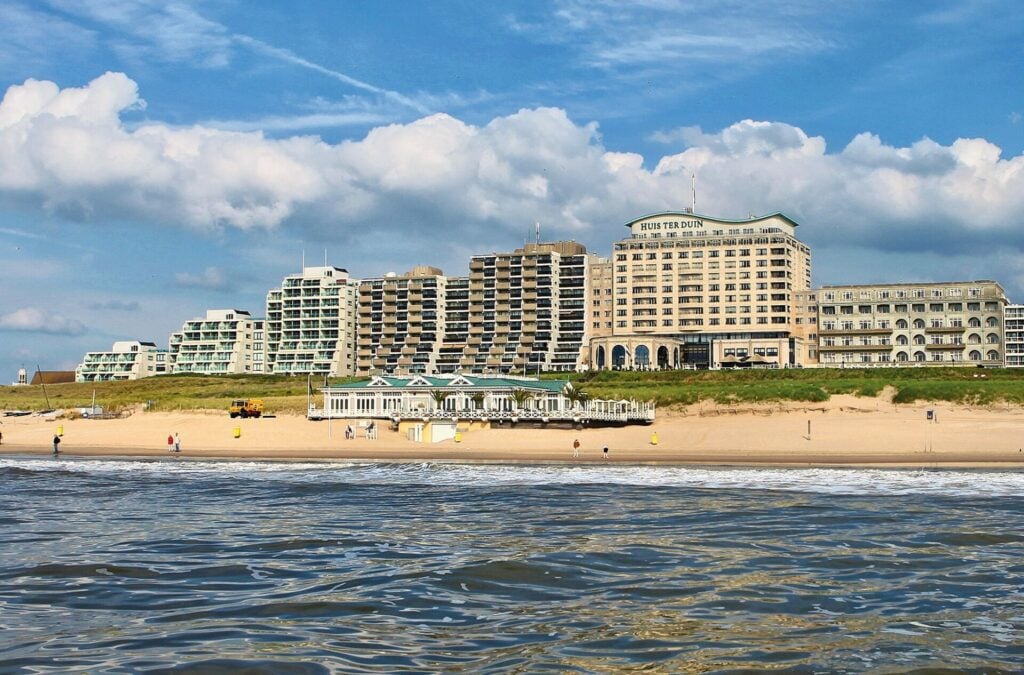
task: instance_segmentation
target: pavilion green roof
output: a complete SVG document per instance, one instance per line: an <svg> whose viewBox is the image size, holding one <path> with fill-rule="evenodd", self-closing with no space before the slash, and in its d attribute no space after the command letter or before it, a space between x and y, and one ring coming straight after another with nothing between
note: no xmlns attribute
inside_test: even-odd
<svg viewBox="0 0 1024 675"><path fill-rule="evenodd" d="M368 389L382 389L386 388L423 390L438 389L524 389L537 391L560 392L570 383L566 380L542 380L496 377L482 377L470 375L457 375L452 377L438 377L424 376L402 377L379 376L350 383L330 385L326 389L337 390Z"/></svg>

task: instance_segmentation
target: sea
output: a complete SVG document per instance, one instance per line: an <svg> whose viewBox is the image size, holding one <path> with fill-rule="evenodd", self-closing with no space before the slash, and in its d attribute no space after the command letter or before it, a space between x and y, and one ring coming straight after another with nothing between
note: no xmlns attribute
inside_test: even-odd
<svg viewBox="0 0 1024 675"><path fill-rule="evenodd" d="M617 673L621 672L1024 673L1024 471L708 468L618 465L376 464L65 458L0 457L0 673L365 673Z"/></svg>

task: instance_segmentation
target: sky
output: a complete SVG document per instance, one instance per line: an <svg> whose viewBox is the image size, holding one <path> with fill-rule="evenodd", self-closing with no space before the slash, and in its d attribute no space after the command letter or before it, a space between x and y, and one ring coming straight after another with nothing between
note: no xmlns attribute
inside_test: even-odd
<svg viewBox="0 0 1024 675"><path fill-rule="evenodd" d="M548 2L269 0L0 0L0 382L13 381L18 368L73 369L87 350L107 350L116 339L141 339L166 347L169 334L210 308L238 308L262 316L266 292L306 265L328 262L364 279L429 263L452 275L466 275L470 255L521 247L540 222L543 240L576 239L603 256L626 234L625 222L647 214L690 207L695 183L697 213L732 219L782 212L799 223L798 235L813 248L814 285L995 279L1015 302L1024 302L1024 15L1019 0L847 1L552 0Z"/></svg>

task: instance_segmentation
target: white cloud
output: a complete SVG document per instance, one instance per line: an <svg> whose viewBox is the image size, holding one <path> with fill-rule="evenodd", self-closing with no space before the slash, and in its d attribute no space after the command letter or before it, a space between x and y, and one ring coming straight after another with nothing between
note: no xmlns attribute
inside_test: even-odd
<svg viewBox="0 0 1024 675"><path fill-rule="evenodd" d="M401 245L425 252L438 245L438 233L467 245L521 237L535 220L554 236L575 236L597 247L620 234L615 227L639 214L689 205L689 175L696 174L698 211L730 218L782 210L807 225L802 234L809 242L911 249L983 249L997 239L1008 245L1024 245L1024 156L1002 158L1000 148L983 139L960 139L946 146L926 138L907 147L893 147L871 132L858 135L839 151L828 152L824 139L787 123L744 120L712 133L693 127L662 133L686 144L684 151L645 162L639 154L605 150L595 124L577 124L558 108L525 109L478 127L442 113L374 129L364 138L333 144L302 136L279 139L200 126L177 128L155 123L129 130L119 120L121 111L141 104L135 83L122 74L109 73L78 89L34 80L9 88L0 106L0 197L31 201L52 212L84 221L116 219L222 229L306 228L324 240L353 244L363 237L401 236ZM213 276L184 276L179 282L219 283Z"/></svg>
<svg viewBox="0 0 1024 675"><path fill-rule="evenodd" d="M41 333L64 335L82 335L86 330L85 325L76 320L35 308L23 308L4 315L0 315L0 330Z"/></svg>
<svg viewBox="0 0 1024 675"><path fill-rule="evenodd" d="M231 284L226 274L222 269L215 267L207 267L204 271L198 274L184 272L176 273L175 278L176 282L179 286L197 288L201 288L215 290L225 290L230 288Z"/></svg>

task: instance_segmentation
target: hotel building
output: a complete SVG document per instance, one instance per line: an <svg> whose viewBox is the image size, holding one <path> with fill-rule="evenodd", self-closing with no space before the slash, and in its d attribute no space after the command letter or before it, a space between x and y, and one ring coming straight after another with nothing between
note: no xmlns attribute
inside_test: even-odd
<svg viewBox="0 0 1024 675"><path fill-rule="evenodd" d="M280 288L270 290L267 295L265 324L266 344L265 372L279 374L311 374L341 376L349 376L355 374L356 310L356 299L358 292L358 281L350 279L346 270L336 267L305 267L302 273L285 277Z"/></svg>
<svg viewBox="0 0 1024 675"><path fill-rule="evenodd" d="M788 366L802 364L807 358L805 339L814 330L806 311L808 304L805 295L811 288L811 250L796 237L797 223L780 213L739 221L726 220L685 212L656 213L627 223L631 236L614 244L611 275L591 290L591 325L600 324L589 348L590 366L599 369L619 368L630 369L761 365Z"/></svg>
<svg viewBox="0 0 1024 675"><path fill-rule="evenodd" d="M819 362L824 366L844 365L873 366L894 364L1003 366L1003 318L1007 300L1002 287L994 281L911 283L872 285L826 286L818 291L818 340Z"/></svg>
<svg viewBox="0 0 1024 675"><path fill-rule="evenodd" d="M229 374L263 373L265 359L263 319L252 319L250 312L234 309L208 309L205 317L188 320L183 325L181 331L172 334L169 341L169 372L176 373Z"/></svg>
<svg viewBox="0 0 1024 675"><path fill-rule="evenodd" d="M1004 361L1005 367L1024 367L1024 305L1015 304L1004 306Z"/></svg>
<svg viewBox="0 0 1024 675"><path fill-rule="evenodd" d="M130 341L119 341L114 343L110 351L87 352L75 371L75 382L94 382L118 380L135 380L167 372L167 352L159 349L154 342Z"/></svg>

